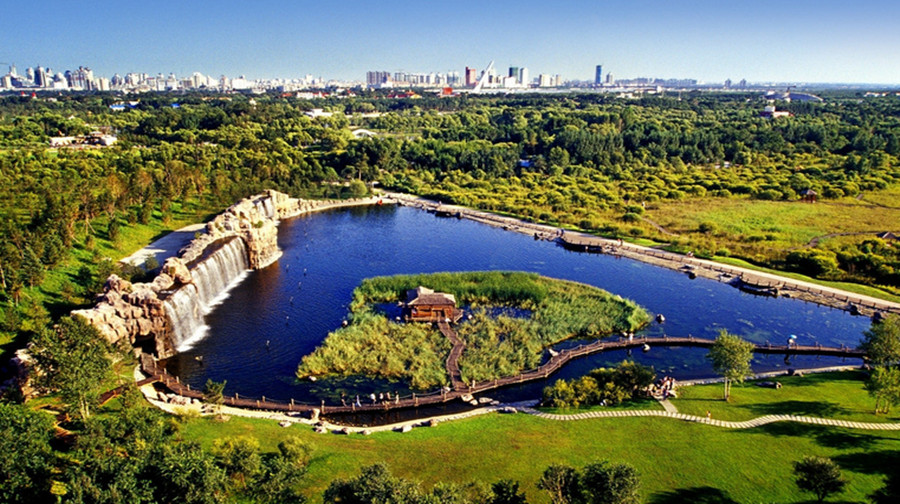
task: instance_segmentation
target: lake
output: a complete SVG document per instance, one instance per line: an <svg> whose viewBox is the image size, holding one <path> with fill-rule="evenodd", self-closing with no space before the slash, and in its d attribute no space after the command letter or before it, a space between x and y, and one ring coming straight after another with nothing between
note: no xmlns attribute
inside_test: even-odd
<svg viewBox="0 0 900 504"><path fill-rule="evenodd" d="M294 376L298 362L344 321L352 292L363 278L382 275L475 270L520 270L590 284L638 302L652 314L665 314L665 324L653 324L642 332L649 335L696 336L714 338L722 328L756 343L784 344L793 333L799 345L856 346L870 323L869 319L800 300L755 296L715 280L690 278L683 273L627 259L569 251L556 244L466 220L439 217L413 208L388 205L334 210L291 219L280 223L279 244L284 253L279 261L262 270L250 272L207 317L208 336L167 362L167 369L194 387L202 388L207 379L227 381L226 394L316 403L322 400L335 404L341 393L367 395L373 391L408 392L404 384L359 377L298 382ZM646 353L608 352L573 361L548 380L577 377L596 367L614 365L627 357L656 368L657 373L683 379L714 376L701 348L654 348ZM752 364L755 372L794 368L805 368L860 363L858 359L794 356L787 364L783 356L756 356ZM536 399L547 382L536 382L490 393L492 397L508 400Z"/></svg>

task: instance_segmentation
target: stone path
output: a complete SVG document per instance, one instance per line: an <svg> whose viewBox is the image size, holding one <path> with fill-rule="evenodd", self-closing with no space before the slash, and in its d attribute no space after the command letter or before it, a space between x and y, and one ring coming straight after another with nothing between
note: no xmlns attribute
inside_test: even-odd
<svg viewBox="0 0 900 504"><path fill-rule="evenodd" d="M789 421L809 424L865 430L900 430L900 423L861 422L793 415L767 415L740 422L719 420L698 416L678 413L677 409L668 400L660 402L666 411L654 410L632 410L594 411L567 415L553 414L541 412L531 407L516 407L519 411L545 419L557 421L568 421L598 418L645 417L665 417L690 422L703 423L718 427L734 429L745 429L758 427L777 422Z"/></svg>

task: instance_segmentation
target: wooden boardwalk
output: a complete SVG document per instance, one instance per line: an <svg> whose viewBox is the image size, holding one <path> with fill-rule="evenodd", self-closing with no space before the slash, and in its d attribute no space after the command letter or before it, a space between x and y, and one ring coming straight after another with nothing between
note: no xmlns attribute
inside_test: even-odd
<svg viewBox="0 0 900 504"><path fill-rule="evenodd" d="M459 338L456 332L452 329L447 321L443 320L436 323L442 334L450 340L453 345L445 364L446 371L451 381L451 388L454 390L461 390L465 388L465 384L461 377L458 361L465 347L465 343Z"/></svg>
<svg viewBox="0 0 900 504"><path fill-rule="evenodd" d="M573 359L605 351L650 347L711 347L715 340L695 337L643 337L600 340L560 351L539 367L511 377L465 385L458 376L458 364L451 367L451 357L445 362L449 373L452 368L456 375L452 390L444 388L425 394L417 394L374 403L339 405L301 403L293 400L283 401L261 398L242 397L237 394L225 397L225 405L254 409L287 412L311 412L316 409L322 414L383 411L447 403L474 394L478 394L504 387L547 378ZM863 358L865 354L859 349L844 347L827 347L819 345L781 345L761 344L754 347L754 352L770 354L809 355L822 355L855 358ZM159 382L176 394L190 399L202 399L203 393L180 382L179 378L167 373L151 355L143 354L141 359L142 371L150 377L142 383ZM463 348L454 342L454 347L461 354ZM459 355L452 362L456 363Z"/></svg>

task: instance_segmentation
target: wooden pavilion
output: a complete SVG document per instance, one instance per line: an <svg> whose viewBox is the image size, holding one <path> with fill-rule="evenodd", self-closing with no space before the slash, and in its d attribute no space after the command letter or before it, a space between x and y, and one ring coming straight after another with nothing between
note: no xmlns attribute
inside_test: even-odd
<svg viewBox="0 0 900 504"><path fill-rule="evenodd" d="M408 321L425 322L435 322L443 320L458 321L462 315L462 311L456 308L456 300L453 294L436 292L420 285L415 289L407 291L407 301L404 307L404 319Z"/></svg>

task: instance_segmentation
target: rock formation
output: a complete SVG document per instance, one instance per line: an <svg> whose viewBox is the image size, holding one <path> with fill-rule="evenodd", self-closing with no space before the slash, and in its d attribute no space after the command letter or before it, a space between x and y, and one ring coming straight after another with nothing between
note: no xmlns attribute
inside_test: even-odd
<svg viewBox="0 0 900 504"><path fill-rule="evenodd" d="M72 311L73 315L80 315L97 328L113 344L125 340L132 345L159 358L171 357L176 352L174 335L175 327L166 310L165 301L184 286L195 283L193 270L209 253L221 247L221 243L238 236L246 246L248 263L251 269L261 269L275 262L282 254L277 244L278 220L329 207L375 203L370 200L336 202L299 200L271 189L261 194L241 200L207 223L206 229L174 256L165 261L158 276L148 283L130 283L114 275L109 277L96 305L90 309Z"/></svg>

